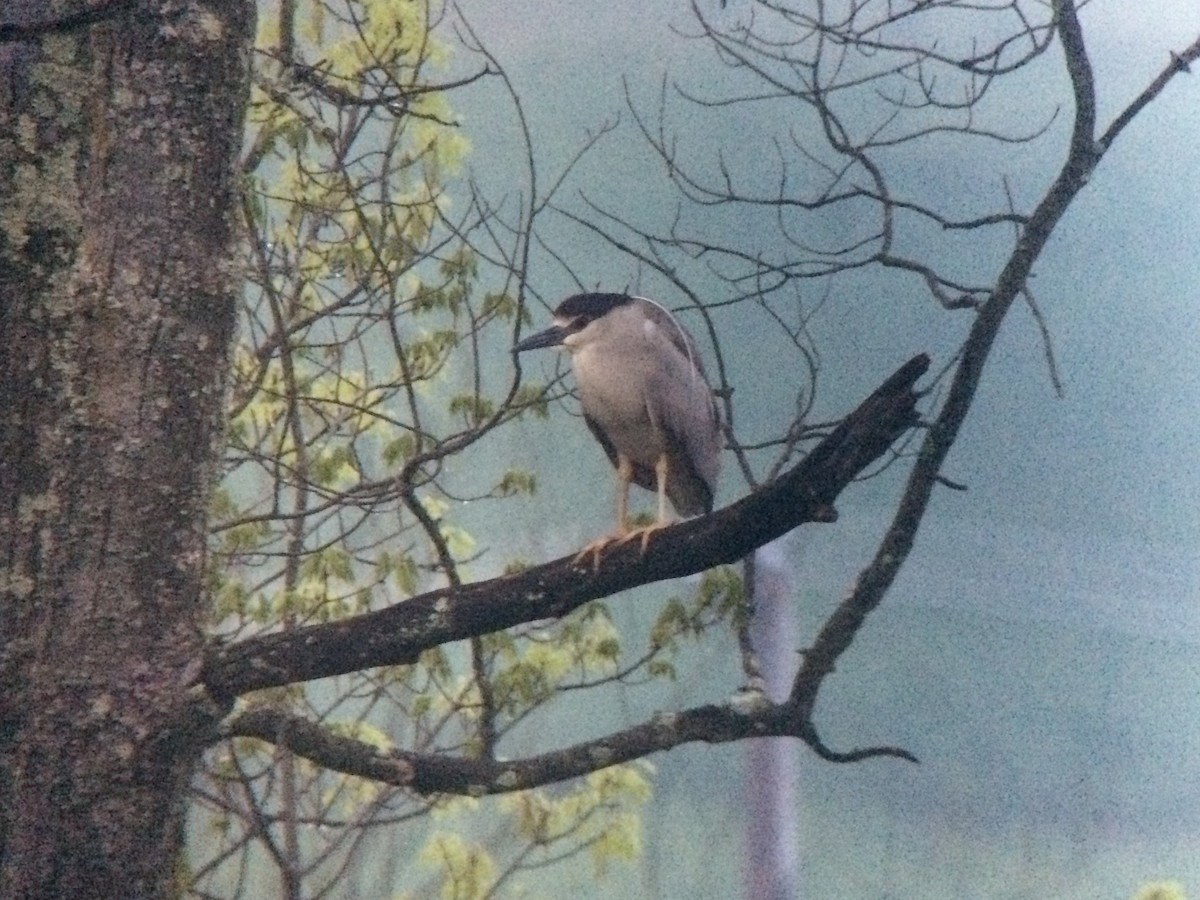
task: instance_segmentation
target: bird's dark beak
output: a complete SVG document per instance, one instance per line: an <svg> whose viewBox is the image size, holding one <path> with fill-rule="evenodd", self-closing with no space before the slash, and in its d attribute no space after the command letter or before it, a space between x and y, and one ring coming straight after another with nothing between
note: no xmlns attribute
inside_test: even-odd
<svg viewBox="0 0 1200 900"><path fill-rule="evenodd" d="M566 328L556 325L530 336L519 342L512 350L514 354L530 350L560 345L569 332Z"/></svg>

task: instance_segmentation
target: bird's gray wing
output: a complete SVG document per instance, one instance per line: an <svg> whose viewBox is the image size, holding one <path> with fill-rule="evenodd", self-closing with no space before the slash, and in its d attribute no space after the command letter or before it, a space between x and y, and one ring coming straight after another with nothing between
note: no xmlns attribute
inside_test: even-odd
<svg viewBox="0 0 1200 900"><path fill-rule="evenodd" d="M652 412L666 436L669 462L667 493L678 512L684 515L697 515L711 512L719 469L721 445L719 420L710 396L692 399L708 402L703 409L694 405L689 408L676 402L661 403Z"/></svg>
<svg viewBox="0 0 1200 900"><path fill-rule="evenodd" d="M646 316L656 327L661 335L686 359L690 361L703 380L708 381L696 342L691 334L674 315L663 306L646 298L639 297L635 300L641 304Z"/></svg>
<svg viewBox="0 0 1200 900"><path fill-rule="evenodd" d="M649 340L666 342L655 355L665 362L648 387L646 399L649 413L666 437L670 462L668 493L673 504L681 514L694 515L711 511L720 462L721 436L719 412L705 375L693 339L674 318L649 304L663 314L651 316L655 328L646 335Z"/></svg>

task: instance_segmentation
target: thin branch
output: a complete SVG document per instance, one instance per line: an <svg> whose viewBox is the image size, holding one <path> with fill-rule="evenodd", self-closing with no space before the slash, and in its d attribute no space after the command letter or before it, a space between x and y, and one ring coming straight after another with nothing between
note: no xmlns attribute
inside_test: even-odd
<svg viewBox="0 0 1200 900"><path fill-rule="evenodd" d="M1105 151L1122 131L1144 107L1157 97L1171 80L1181 73L1190 74L1190 64L1200 59L1200 35L1195 41L1180 53L1171 52L1169 62L1160 74L1117 117L1099 140L1101 152Z"/></svg>
<svg viewBox="0 0 1200 900"><path fill-rule="evenodd" d="M693 742L723 743L756 737L789 736L800 739L827 761L847 763L878 757L896 758L916 763L918 758L904 749L884 745L837 753L823 744L811 722L799 717L792 703L772 704L763 694L739 696L726 703L704 705L676 712L656 714L649 720L599 738L541 754L513 760L497 760L379 749L354 739L336 735L313 723L279 710L260 706L240 714L225 725L223 737L252 737L287 746L289 750L325 768L407 788L419 794L439 793L480 796L524 790L573 778Z"/></svg>
<svg viewBox="0 0 1200 900"><path fill-rule="evenodd" d="M1043 345L1043 349L1051 382L1056 394L1060 399L1066 395L1055 353L1050 329L1030 288L1027 284L1021 292L1037 324Z"/></svg>

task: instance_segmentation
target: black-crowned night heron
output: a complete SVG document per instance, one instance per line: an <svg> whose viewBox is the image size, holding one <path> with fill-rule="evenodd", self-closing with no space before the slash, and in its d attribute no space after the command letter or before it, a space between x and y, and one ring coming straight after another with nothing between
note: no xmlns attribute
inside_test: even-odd
<svg viewBox="0 0 1200 900"><path fill-rule="evenodd" d="M693 338L671 312L652 300L616 293L584 293L567 298L555 309L553 326L518 343L513 352L557 346L569 352L586 423L616 468L618 481L616 533L588 544L577 556L577 560L591 553L598 568L601 550L608 544L641 537L643 553L652 532L670 523L666 505L668 498L677 513L687 516L704 514L712 510L722 444L719 414ZM632 531L627 517L627 496L630 482L657 493L659 511L654 526Z"/></svg>

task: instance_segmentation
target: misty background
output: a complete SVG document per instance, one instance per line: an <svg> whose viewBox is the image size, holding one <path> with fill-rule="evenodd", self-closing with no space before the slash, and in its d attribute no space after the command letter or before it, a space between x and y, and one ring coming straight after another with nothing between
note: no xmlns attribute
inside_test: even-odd
<svg viewBox="0 0 1200 900"><path fill-rule="evenodd" d="M1122 134L1068 213L1035 269L1034 290L1051 336L1065 395L1057 397L1038 325L1028 308L1010 314L971 415L943 472L969 490L937 492L905 569L822 692L816 722L834 749L892 743L918 755L920 766L886 759L843 767L822 762L796 742L801 896L808 898L1127 898L1147 880L1174 879L1200 894L1200 463L1198 279L1200 275L1200 80L1181 76ZM716 94L728 74L699 39L687 4L470 1L461 12L507 73L529 123L540 180L552 181L592 133L614 125L575 169L555 200L582 215L588 199L651 229L669 225L678 202L662 166L633 127L625 93L653 119L664 78ZM560 890L529 884L531 896L738 897L742 882L745 746L699 746L655 757L655 798L646 811L643 860L595 886L586 864L565 868ZM915 280L875 271L837 282L810 326L822 360L816 420L844 414L904 359L929 351L936 370L950 362L973 313L938 308ZM481 577L499 569L509 554L540 561L569 552L610 526L612 471L579 420L556 406L548 422L527 422L455 464L517 459L538 473L540 493L525 503L518 547L493 545L477 566ZM1053 48L1020 86L996 99L991 110L1017 124L1051 122L1045 135L1031 144L987 148L948 139L939 157L904 159L904 177L994 209L1005 182L1025 206L1046 188L1062 160L1071 114L1059 52ZM901 466L845 492L837 524L805 526L775 548L792 588L800 649L850 585L886 527L905 472ZM1200 31L1200 3L1096 1L1080 13L1096 75L1102 128ZM731 639L702 646L677 684L656 693L613 691L609 710L555 711L561 729L510 753L550 748L662 708L726 699L741 683ZM731 367L744 440L788 418L796 385L767 324L736 310L716 316ZM470 172L488 195L518 201L525 157L509 99L493 80L451 97L471 145ZM769 137L789 124L745 107L702 115L677 104L669 120L691 160L724 156L770 183ZM565 216L549 230L552 247L587 288L639 290L672 305L685 299ZM973 236L947 266L990 281L1009 237L999 234L992 253ZM550 255L534 253L534 288L550 308L578 285ZM656 597L693 589L687 582L611 599L626 629L645 628ZM721 220L714 228L761 229L764 249L779 240L763 220ZM728 464L718 502L729 503L748 489ZM498 525L482 517L476 530L483 547ZM526 364L550 374L553 357Z"/></svg>

